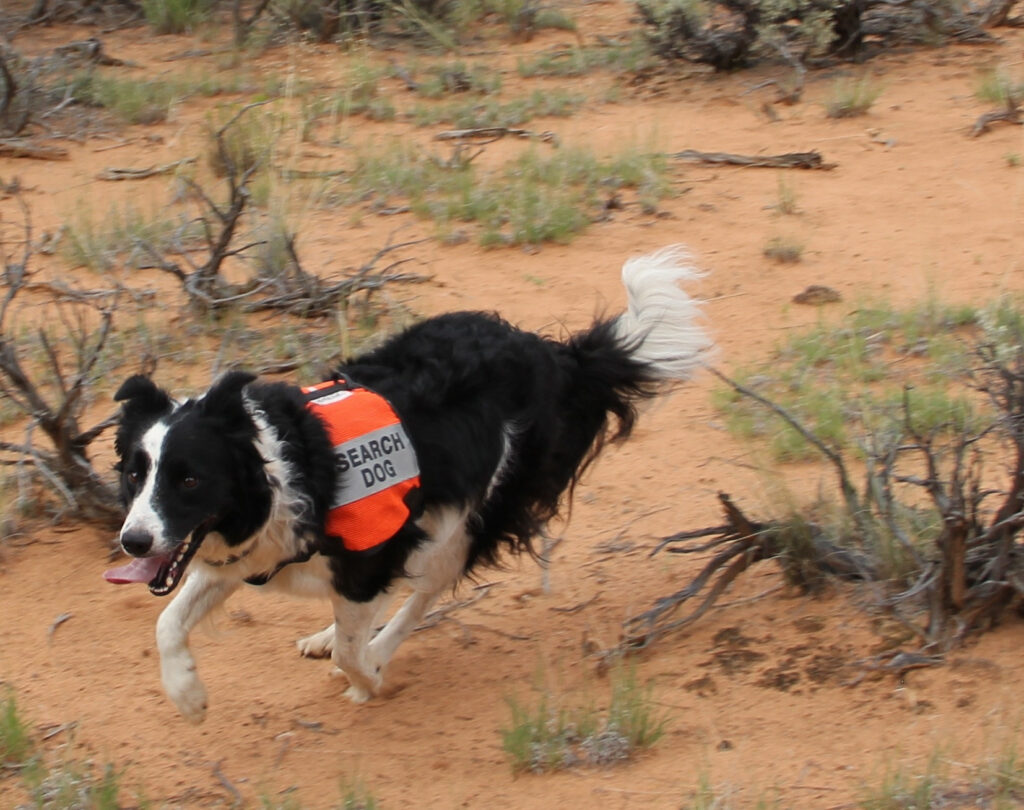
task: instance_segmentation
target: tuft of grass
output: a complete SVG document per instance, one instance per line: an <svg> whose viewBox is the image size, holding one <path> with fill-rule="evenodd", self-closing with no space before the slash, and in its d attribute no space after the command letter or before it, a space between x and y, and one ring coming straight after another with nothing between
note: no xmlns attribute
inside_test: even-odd
<svg viewBox="0 0 1024 810"><path fill-rule="evenodd" d="M980 100L992 103L1000 107L1007 107L1024 100L1024 80L1020 80L1013 77L1004 69L994 69L984 73L979 80L975 90L975 96Z"/></svg>
<svg viewBox="0 0 1024 810"><path fill-rule="evenodd" d="M120 800L120 774L109 764L105 765L98 776L92 763L61 762L32 778L27 779L30 797L37 808L48 810L119 810L124 806Z"/></svg>
<svg viewBox="0 0 1024 810"><path fill-rule="evenodd" d="M64 258L75 266L84 266L96 272L108 272L121 262L130 267L147 266L152 260L152 255L141 245L147 245L158 253L164 254L192 243L199 234L197 225L186 223L172 217L164 210L153 213L146 213L128 203L122 207L115 206L98 218L87 205L81 205L65 224L65 235L61 242L60 250Z"/></svg>
<svg viewBox="0 0 1024 810"><path fill-rule="evenodd" d="M606 767L628 759L638 751L652 746L664 733L666 718L658 714L652 701L650 688L639 685L634 668L622 668L613 673L608 707L602 714L593 705L573 708L556 708L550 704L550 696L545 690L532 710L510 697L507 701L512 715L510 726L502 730L502 744L515 772L541 772L583 765Z"/></svg>
<svg viewBox="0 0 1024 810"><path fill-rule="evenodd" d="M604 161L587 150L562 147L550 156L533 147L495 172L478 173L463 150L456 150L450 158L429 154L405 145L384 151L378 148L358 154L355 167L346 180L348 192L339 202L367 202L381 208L394 206L393 197L401 197L418 216L435 221L441 231L451 232L453 223L476 223L479 227L479 242L487 246L566 242L600 216L607 198L621 189L634 189L642 199L656 199L671 193L665 157L629 149Z"/></svg>
<svg viewBox="0 0 1024 810"><path fill-rule="evenodd" d="M236 109L221 106L213 117L207 118L206 127L207 142L206 151L207 163L217 177L225 177L229 172L228 162L234 166L238 176L250 170L267 171L272 165L285 123L283 117L271 111L253 109L236 118ZM215 135L234 118L233 122L222 134L225 155L221 152Z"/></svg>
<svg viewBox="0 0 1024 810"><path fill-rule="evenodd" d="M571 77L582 76L598 70L607 70L617 73L634 73L653 64L656 60L643 39L636 37L623 44L615 44L599 47L577 47L542 53L530 59L520 58L517 63L517 71L522 78L546 77Z"/></svg>
<svg viewBox="0 0 1024 810"><path fill-rule="evenodd" d="M162 122L168 118L172 106L186 94L176 83L153 80L124 79L91 73L80 76L72 83L71 93L80 103L106 109L123 121L130 124L152 124Z"/></svg>
<svg viewBox="0 0 1024 810"><path fill-rule="evenodd" d="M339 810L378 810L378 801L360 780L350 782L343 780L341 786L342 801Z"/></svg>
<svg viewBox="0 0 1024 810"><path fill-rule="evenodd" d="M0 701L0 764L7 767L20 768L25 766L34 753L34 745L27 725L20 715L15 697L9 691Z"/></svg>
<svg viewBox="0 0 1024 810"><path fill-rule="evenodd" d="M887 769L879 785L866 787L857 806L864 810L922 810L936 806L935 802L941 799L942 787L947 781L941 767L941 756L936 752L930 759L924 773L912 774L901 767Z"/></svg>
<svg viewBox="0 0 1024 810"><path fill-rule="evenodd" d="M1007 167L1016 168L1022 166L1022 157L1020 153L1013 152L1015 153L1007 153L1004 157Z"/></svg>
<svg viewBox="0 0 1024 810"><path fill-rule="evenodd" d="M460 60L426 68L426 76L417 81L415 88L416 94L427 99L436 100L454 94L467 93L477 95L484 95L496 93L500 90L502 83L501 74L482 65L470 66Z"/></svg>
<svg viewBox="0 0 1024 810"><path fill-rule="evenodd" d="M763 255L779 263L797 263L801 261L803 255L804 247L801 243L791 238L785 237L773 237L763 249Z"/></svg>
<svg viewBox="0 0 1024 810"><path fill-rule="evenodd" d="M416 126L432 126L442 123L448 123L457 128L464 129L490 127L512 127L521 125L536 117L568 117L575 113L587 99L584 95L560 91L545 92L537 90L529 96L504 102L472 100L441 105L418 105L411 113Z"/></svg>
<svg viewBox="0 0 1024 810"><path fill-rule="evenodd" d="M194 31L210 18L213 6L212 0L142 0L143 13L146 20L158 34L176 34Z"/></svg>
<svg viewBox="0 0 1024 810"><path fill-rule="evenodd" d="M777 198L775 203L772 207L777 213L785 215L796 215L799 211L797 204L797 193L795 188L790 180L782 174L779 174L777 182Z"/></svg>
<svg viewBox="0 0 1024 810"><path fill-rule="evenodd" d="M950 384L968 369L970 358L961 339L965 330L984 329L995 345L1011 344L1015 334L1024 335L1024 315L1009 303L983 311L971 306L945 306L932 297L920 305L903 311L886 306L862 306L839 323L825 323L788 337L777 349L771 360L757 368L739 369L733 376L740 382L755 389L783 407L835 449L847 448L864 434L886 435L906 429L907 410L911 426L922 434L939 435L980 429L981 421L970 398ZM728 388L716 391L711 400L731 433L743 439L762 438L777 461L799 461L816 455L799 432ZM913 533L924 531L924 526L916 526ZM918 519L908 513L907 521Z"/></svg>
<svg viewBox="0 0 1024 810"><path fill-rule="evenodd" d="M1002 749L999 754L990 761L984 771L988 773L984 781L994 800L994 808L1019 806L1024 800L1024 763L1019 754L1016 741L1011 739Z"/></svg>
<svg viewBox="0 0 1024 810"><path fill-rule="evenodd" d="M839 79L834 83L829 96L825 102L826 115L830 118L840 118L855 117L867 114L870 109L882 92L881 87L867 76L857 79Z"/></svg>

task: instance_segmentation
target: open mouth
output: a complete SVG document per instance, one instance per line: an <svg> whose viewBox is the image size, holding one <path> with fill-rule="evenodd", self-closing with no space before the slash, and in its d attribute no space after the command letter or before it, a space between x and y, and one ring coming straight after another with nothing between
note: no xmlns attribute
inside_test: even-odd
<svg viewBox="0 0 1024 810"><path fill-rule="evenodd" d="M179 584L189 564L209 530L208 522L201 525L170 554L135 558L125 565L108 570L103 574L106 580L114 584L124 584L140 582L148 584L149 589L155 596L165 596L171 593Z"/></svg>

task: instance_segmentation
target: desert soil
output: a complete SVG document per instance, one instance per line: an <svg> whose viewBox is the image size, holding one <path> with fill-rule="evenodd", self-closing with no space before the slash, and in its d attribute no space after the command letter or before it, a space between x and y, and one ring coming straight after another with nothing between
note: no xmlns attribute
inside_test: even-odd
<svg viewBox="0 0 1024 810"><path fill-rule="evenodd" d="M648 556L662 535L719 522L716 492L726 490L751 514L770 517L780 496L761 451L731 439L709 401L716 382L706 373L646 412L633 441L608 450L579 488L570 521L551 530L564 538L552 560L548 593L536 563L524 559L480 575L487 594L409 639L392 664L393 696L358 707L347 702L328 662L300 659L293 641L328 622L327 606L248 591L234 598L212 632L195 632L193 646L211 699L208 719L198 728L183 722L160 688L152 628L163 603L140 587L112 587L103 581L111 536L89 527L36 525L0 546L0 677L17 694L22 711L55 753L117 765L129 800L138 788L156 807L225 807L293 797L312 809L337 805L340 783L363 782L384 808L683 807L702 779L735 807L847 807L894 767L920 773L937 750L957 779L1005 748L1020 732L1024 622L1017 618L951 654L945 666L896 675L867 672L856 664L894 643L854 591L835 590L814 599L788 591L771 562L748 572L690 632L662 640L635 663L668 721L666 734L652 749L618 767L513 776L499 734L510 718L506 696L533 702L540 682L568 700L603 699L608 685L590 653L616 644L623 620L686 583L707 557ZM1024 128L1000 124L980 138L967 137L972 123L991 106L973 96L981 72L1000 65L1021 79L1024 33L1000 30L1000 44L901 51L810 77L803 100L768 119L761 107L775 91L755 85L786 73L768 69L722 76L691 69L634 82L599 71L569 79L523 80L513 68L519 55L575 44L574 36L552 31L513 46L496 29L461 56L504 68L507 97L539 87L577 90L593 99L572 117L532 121L528 128L555 131L561 142L609 154L630 143L644 148L766 154L818 149L834 170L783 171L676 163L672 174L678 193L652 214L628 205L566 244L490 250L432 240L433 226L411 216L310 209L303 221L300 245L305 268L332 276L360 264L392 235L427 239L403 253L432 283L390 291L419 316L463 308L497 310L524 327L560 332L624 303L617 273L624 258L674 243L686 243L709 274L691 290L701 297L723 370L764 360L791 331L880 300L903 307L933 295L943 301L981 303L1024 288L1024 167ZM0 178L19 178L40 234L86 204L98 213L124 199L170 204L172 181L100 182L102 167L145 167L197 154L207 111L230 98L181 104L159 125L116 128L104 137L68 143L69 161L0 160ZM31 55L92 34L101 36L108 53L133 63L119 75L164 76L187 70L218 71L217 40L61 26L22 31L13 43ZM331 85L352 55L331 46L295 42L254 57L255 70ZM821 106L838 74L874 77L882 94L865 117L828 120ZM584 42L630 29L629 4L570 4ZM353 119L344 124L349 143L398 135L426 144L437 129ZM785 471L797 498L831 485L827 469L811 464ZM780 235L805 245L802 262L782 266L761 255L766 242ZM307 165L345 165L346 147L314 142L302 147ZM791 301L810 283L831 286L842 299L819 308ZM165 285L159 307L178 307L165 275L139 270L142 285ZM798 213L776 211L780 180L794 189ZM0 806L17 803L16 779L0 778ZM0 200L4 221L20 222L14 200ZM368 57L402 63L411 55L394 49ZM401 109L404 90L396 79L386 88ZM612 85L620 86L614 103L600 100ZM51 264L70 281L81 271ZM215 53L169 60L194 49ZM503 142L504 155L526 146ZM455 598L475 596L471 582Z"/></svg>

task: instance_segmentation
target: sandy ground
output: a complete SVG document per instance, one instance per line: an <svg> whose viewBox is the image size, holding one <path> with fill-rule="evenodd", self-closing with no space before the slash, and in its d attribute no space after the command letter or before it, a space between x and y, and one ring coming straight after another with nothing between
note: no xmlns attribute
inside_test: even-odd
<svg viewBox="0 0 1024 810"><path fill-rule="evenodd" d="M72 756L116 763L129 798L138 787L157 807L219 807L293 796L312 809L337 805L340 784L362 781L385 808L683 807L702 778L737 808L775 799L780 808L844 808L896 766L919 772L937 750L959 779L1020 735L1024 621L1010 617L999 630L953 653L943 668L860 678L853 662L881 650L884 640L850 592L805 599L784 589L776 567L766 563L743 578L693 631L664 640L636 663L668 721L666 736L652 749L620 767L514 777L501 748L500 729L509 722L507 695L533 701L539 681L569 700L607 694L607 684L587 652L616 643L623 620L680 587L703 561L647 554L665 533L718 523L715 493L725 489L753 514L770 515L773 497L756 451L732 441L709 403L713 382L706 374L647 413L633 441L609 451L587 476L553 559L549 594L534 562L512 560L507 570L483 572L487 595L410 638L392 664L396 695L359 707L345 701L327 663L300 659L292 642L327 622L328 607L249 591L235 597L213 633L194 633L194 648L210 697L209 718L199 728L184 724L160 690L152 631L162 603L140 588L113 588L102 581L110 536L88 528L39 526L0 547L0 679L15 690L24 713L41 731L74 723ZM819 150L836 169L810 172L676 165L677 196L662 202L657 216L627 206L566 245L491 250L427 241L405 253L433 283L393 293L420 315L461 308L495 309L528 328L582 327L595 312L622 306L618 272L624 258L672 243L687 243L710 274L698 285L723 370L762 360L788 331L881 299L900 307L932 294L944 301L981 303L1024 287L1024 170L1007 158L1024 154L1024 128L1005 125L972 140L969 127L990 105L973 97L980 71L1000 65L1021 77L1024 34L1001 31L1002 44L896 53L839 72L873 76L884 90L867 117L830 121L822 110L836 72L811 76L803 100L770 121L760 109L773 90L750 90L773 71L713 76L694 70L621 87L616 103L589 103L571 118L533 121L529 128L555 130L562 142L609 153L629 142L672 152L687 148L748 154ZM40 232L87 204L97 211L117 200L170 201L167 179L115 184L94 179L102 167L143 167L193 154L210 101L181 104L168 122L69 145L70 161L0 160L0 178L19 177ZM400 238L430 237L433 227L410 216L353 218L338 209L306 212L300 242L306 269L333 274L359 264L401 225ZM108 53L134 62L136 75L163 75L198 65L216 71L217 55L169 62L166 57L211 43L184 37L156 37L140 29L103 35ZM574 88L595 98L619 79L604 73L531 83L515 76L515 55L573 42L571 35L550 33L512 47L495 35L466 57L508 65L504 94L540 86ZM294 45L260 56L259 70L332 81L349 57L327 46ZM584 39L627 28L628 6L618 2L577 8ZM350 140L400 136L426 142L435 131L359 120L346 124ZM59 26L25 32L14 44L38 53L96 31ZM780 266L761 253L774 236L792 237L806 246L801 263ZM808 284L831 285L843 299L822 309L791 303ZM812 492L827 473L811 464L786 474L795 492ZM311 143L300 158L342 164L346 153ZM780 180L794 189L798 214L777 212ZM17 802L14 779L0 779L0 806ZM46 743L57 752L70 739L66 730ZM18 221L9 198L0 202L3 218Z"/></svg>

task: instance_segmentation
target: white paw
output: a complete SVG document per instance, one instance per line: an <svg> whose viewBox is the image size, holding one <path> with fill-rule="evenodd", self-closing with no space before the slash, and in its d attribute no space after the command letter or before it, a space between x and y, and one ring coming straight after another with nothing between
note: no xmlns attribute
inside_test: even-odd
<svg viewBox="0 0 1024 810"><path fill-rule="evenodd" d="M207 708L207 694L205 688L195 672L194 664L189 666L169 667L163 673L163 684L166 692L185 720L193 724L198 724L204 721Z"/></svg>
<svg viewBox="0 0 1024 810"><path fill-rule="evenodd" d="M345 677L350 684L348 689L342 694L352 702L358 704L365 703L381 693L383 685L383 679L378 676L360 678L354 677L348 672L335 666L330 673L332 677Z"/></svg>
<svg viewBox="0 0 1024 810"><path fill-rule="evenodd" d="M362 704L367 702L374 696L373 693L364 688L357 686L353 684L345 691L344 696L350 700L353 704Z"/></svg>
<svg viewBox="0 0 1024 810"><path fill-rule="evenodd" d="M333 625L323 630L298 640L296 645L301 655L305 657L316 658L326 658L331 656L334 648L335 633Z"/></svg>

